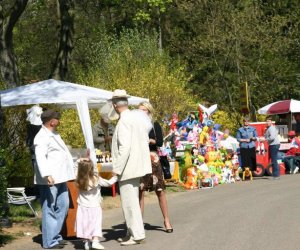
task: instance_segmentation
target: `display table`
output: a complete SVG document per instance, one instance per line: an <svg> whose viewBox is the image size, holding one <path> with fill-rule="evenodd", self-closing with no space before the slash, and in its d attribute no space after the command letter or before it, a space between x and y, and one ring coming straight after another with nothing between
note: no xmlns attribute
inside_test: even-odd
<svg viewBox="0 0 300 250"><path fill-rule="evenodd" d="M102 178L106 179L110 179L112 176L112 163L110 162L106 163L98 163L97 166L99 174ZM116 183L115 183L111 186L112 190L112 196L115 197L116 197Z"/></svg>
<svg viewBox="0 0 300 250"><path fill-rule="evenodd" d="M75 181L68 181L67 184L68 189L69 193L69 207L67 216L61 232L62 237L65 238L72 237L76 237L75 226L76 216L78 204L77 205L78 190L75 184Z"/></svg>

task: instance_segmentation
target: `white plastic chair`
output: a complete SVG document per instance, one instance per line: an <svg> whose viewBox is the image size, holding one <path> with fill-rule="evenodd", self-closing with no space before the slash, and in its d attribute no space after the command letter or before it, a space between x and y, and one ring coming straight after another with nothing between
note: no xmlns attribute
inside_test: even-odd
<svg viewBox="0 0 300 250"><path fill-rule="evenodd" d="M38 214L34 209L31 204L31 200L32 201L36 199L36 196L27 196L25 193L25 188L23 187L17 187L13 188L7 188L8 203L10 203L16 205L22 205L27 204L30 208L35 216L36 218L38 215Z"/></svg>

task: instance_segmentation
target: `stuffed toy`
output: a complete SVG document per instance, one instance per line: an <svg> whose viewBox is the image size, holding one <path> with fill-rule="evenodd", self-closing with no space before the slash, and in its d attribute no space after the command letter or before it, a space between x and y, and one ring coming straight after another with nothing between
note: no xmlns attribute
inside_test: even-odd
<svg viewBox="0 0 300 250"><path fill-rule="evenodd" d="M209 130L208 126L204 126L200 134L199 138L199 142L200 146L205 146L207 143L209 139L209 135L208 130Z"/></svg>
<svg viewBox="0 0 300 250"><path fill-rule="evenodd" d="M224 183L231 183L232 179L232 172L230 168L226 166L224 168L223 166L222 173L222 179Z"/></svg>
<svg viewBox="0 0 300 250"><path fill-rule="evenodd" d="M179 130L180 136L180 140L183 141L188 141L188 134L186 126L182 126Z"/></svg>
<svg viewBox="0 0 300 250"><path fill-rule="evenodd" d="M246 178L249 178L252 182L253 178L252 173L249 167L246 167L244 171L243 170L243 175L242 179L244 182Z"/></svg>
<svg viewBox="0 0 300 250"><path fill-rule="evenodd" d="M178 117L176 113L173 113L172 116L170 124L170 128L172 132L173 131L177 130Z"/></svg>
<svg viewBox="0 0 300 250"><path fill-rule="evenodd" d="M214 186L214 182L210 172L209 173L209 169L205 163L204 163L198 167L197 173L198 181L197 181L199 189L200 188L212 188Z"/></svg>
<svg viewBox="0 0 300 250"><path fill-rule="evenodd" d="M203 113L202 123L205 123L205 125L207 121L210 117L216 110L217 108L217 104L212 105L211 107L207 108L204 106L200 104L199 105L200 109L204 112Z"/></svg>
<svg viewBox="0 0 300 250"><path fill-rule="evenodd" d="M180 169L181 176L183 180L186 180L187 174L187 169L188 169L194 166L193 165L191 150L191 146L190 145L186 145L184 152L184 154L181 158L181 162L180 166L181 170Z"/></svg>
<svg viewBox="0 0 300 250"><path fill-rule="evenodd" d="M195 167L191 167L186 170L186 181L184 185L185 188L188 189L196 189L197 187L197 173L195 169Z"/></svg>

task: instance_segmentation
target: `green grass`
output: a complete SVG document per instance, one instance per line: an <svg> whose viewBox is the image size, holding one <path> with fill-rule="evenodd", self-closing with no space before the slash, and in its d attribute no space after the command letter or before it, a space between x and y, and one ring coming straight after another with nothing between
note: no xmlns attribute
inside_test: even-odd
<svg viewBox="0 0 300 250"><path fill-rule="evenodd" d="M15 239L15 237L10 235L4 235L0 230L0 247L2 247L6 244L10 242Z"/></svg>
<svg viewBox="0 0 300 250"><path fill-rule="evenodd" d="M24 204L25 205L19 205L9 204L9 217L12 222L22 222L28 220L28 218L34 218L33 212L31 210L28 205ZM41 213L39 202L35 201L34 201L31 203L34 209L39 213Z"/></svg>

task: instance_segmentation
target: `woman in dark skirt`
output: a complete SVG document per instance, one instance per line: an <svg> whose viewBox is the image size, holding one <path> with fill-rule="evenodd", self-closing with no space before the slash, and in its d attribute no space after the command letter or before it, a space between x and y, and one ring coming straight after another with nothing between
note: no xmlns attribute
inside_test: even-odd
<svg viewBox="0 0 300 250"><path fill-rule="evenodd" d="M162 167L157 152L158 147L161 147L163 143L163 136L162 129L158 122L154 122L153 127L149 134L149 143L150 153L152 164L152 174L149 174L141 178L140 187L140 206L143 215L144 209L144 192L147 191L152 192L150 191L155 191L158 198L160 207L164 218L164 223L165 229L167 233L172 233L173 229L170 223L168 213L168 209L166 197L165 192L165 183L163 177ZM147 113L151 119L153 114L154 110L151 104L147 102L144 102L139 104L139 109Z"/></svg>
<svg viewBox="0 0 300 250"><path fill-rule="evenodd" d="M249 119L250 118L246 117L243 119L244 125L244 126L238 129L236 138L240 144L240 151L242 166L242 168L244 171L247 166L251 171L255 171L256 169L256 147L255 143L258 137L255 127L249 126Z"/></svg>

